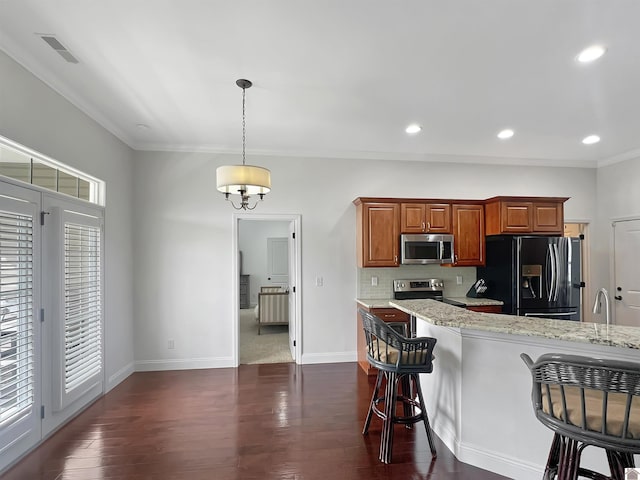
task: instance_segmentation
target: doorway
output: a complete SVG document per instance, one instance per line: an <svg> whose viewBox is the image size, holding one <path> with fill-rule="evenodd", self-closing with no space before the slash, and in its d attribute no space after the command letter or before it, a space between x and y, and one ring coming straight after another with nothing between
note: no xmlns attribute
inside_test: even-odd
<svg viewBox="0 0 640 480"><path fill-rule="evenodd" d="M564 223L564 237L581 238L580 246L581 245L580 257L581 279L584 285L581 289L580 298L580 302L581 306L580 311L580 322L591 322L591 311L588 299L586 293L590 291L590 244L588 231L589 223Z"/></svg>
<svg viewBox="0 0 640 480"><path fill-rule="evenodd" d="M613 281L611 297L615 325L640 326L640 273L637 267L637 263L632 259L637 258L640 247L640 219L629 219L631 220L614 221L612 225L613 233Z"/></svg>
<svg viewBox="0 0 640 480"><path fill-rule="evenodd" d="M233 222L233 288L234 362L236 366L245 363L301 362L301 319L300 290L301 266L300 243L300 215L277 215L235 214Z"/></svg>

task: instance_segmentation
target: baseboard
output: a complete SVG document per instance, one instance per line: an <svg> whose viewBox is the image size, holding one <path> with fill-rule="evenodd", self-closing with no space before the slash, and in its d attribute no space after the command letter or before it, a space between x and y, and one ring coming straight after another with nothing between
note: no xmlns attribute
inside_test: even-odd
<svg viewBox="0 0 640 480"><path fill-rule="evenodd" d="M468 444L460 443L454 432L444 426L436 421L432 427L434 432L459 461L511 478L521 480L540 480L544 466L531 464L524 462L520 459L513 458Z"/></svg>
<svg viewBox="0 0 640 480"><path fill-rule="evenodd" d="M357 362L357 352L353 351L351 352L342 352L320 353L312 353L302 354L302 364L310 364L333 363Z"/></svg>
<svg viewBox="0 0 640 480"><path fill-rule="evenodd" d="M107 381L106 389L105 393L112 389L124 380L129 376L135 371L134 365L133 361L123 367L115 373L108 378Z"/></svg>
<svg viewBox="0 0 640 480"><path fill-rule="evenodd" d="M232 357L212 357L208 358L175 359L171 360L143 360L135 362L135 371L153 371L176 370L198 369L223 368L235 367Z"/></svg>
<svg viewBox="0 0 640 480"><path fill-rule="evenodd" d="M500 454L480 448L474 445L460 444L459 449L460 453L457 456L458 460L495 473L511 478L521 480L539 480L542 476L544 469L544 465L536 465L511 457Z"/></svg>

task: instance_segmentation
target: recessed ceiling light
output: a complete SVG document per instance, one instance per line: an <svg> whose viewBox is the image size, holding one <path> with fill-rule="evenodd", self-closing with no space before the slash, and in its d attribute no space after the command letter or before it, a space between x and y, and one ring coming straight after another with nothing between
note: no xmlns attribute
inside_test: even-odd
<svg viewBox="0 0 640 480"><path fill-rule="evenodd" d="M408 126L405 128L406 133L413 134L420 132L422 129L422 127L420 125L416 124L412 124Z"/></svg>
<svg viewBox="0 0 640 480"><path fill-rule="evenodd" d="M598 45L594 45L585 49L577 56L577 60L582 63L588 63L593 61L601 57L606 51L605 47Z"/></svg>
<svg viewBox="0 0 640 480"><path fill-rule="evenodd" d="M508 139L514 136L514 131L511 129L504 129L497 134L497 137L501 139Z"/></svg>
<svg viewBox="0 0 640 480"><path fill-rule="evenodd" d="M597 135L589 135L582 140L582 143L586 145L591 145L599 142L600 141L600 137Z"/></svg>

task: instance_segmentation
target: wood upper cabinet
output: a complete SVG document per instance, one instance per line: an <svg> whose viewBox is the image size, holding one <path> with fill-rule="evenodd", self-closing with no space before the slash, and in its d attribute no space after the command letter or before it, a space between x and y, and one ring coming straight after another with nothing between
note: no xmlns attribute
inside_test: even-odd
<svg viewBox="0 0 640 480"><path fill-rule="evenodd" d="M451 233L451 205L446 203L401 203L401 216L400 233Z"/></svg>
<svg viewBox="0 0 640 480"><path fill-rule="evenodd" d="M486 235L507 234L562 234L564 225L563 208L564 202L569 198L548 197L495 197L488 200L485 205L486 221Z"/></svg>
<svg viewBox="0 0 640 480"><path fill-rule="evenodd" d="M485 229L484 206L480 204L454 204L452 208L453 214L453 230L454 238L455 266L481 266L485 265Z"/></svg>
<svg viewBox="0 0 640 480"><path fill-rule="evenodd" d="M356 232L358 267L395 267L399 265L399 240L400 206L398 202L386 202L363 201L359 198L354 201L356 205L357 226Z"/></svg>

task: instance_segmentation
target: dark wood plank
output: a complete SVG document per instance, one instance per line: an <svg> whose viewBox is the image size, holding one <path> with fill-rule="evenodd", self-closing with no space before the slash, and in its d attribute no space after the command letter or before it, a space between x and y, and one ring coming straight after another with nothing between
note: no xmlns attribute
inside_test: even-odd
<svg viewBox="0 0 640 480"><path fill-rule="evenodd" d="M2 476L1 480L100 480L123 479L137 480L326 479L463 479L495 480L505 478L457 461L437 438L438 458L432 462L424 430L419 423L412 431L397 425L392 465L383 465L378 460L381 421L374 417L369 435L362 436L361 431L372 389L371 380L361 372L356 363L299 366L292 364L242 365L237 369L220 369L135 373L73 420Z"/></svg>

